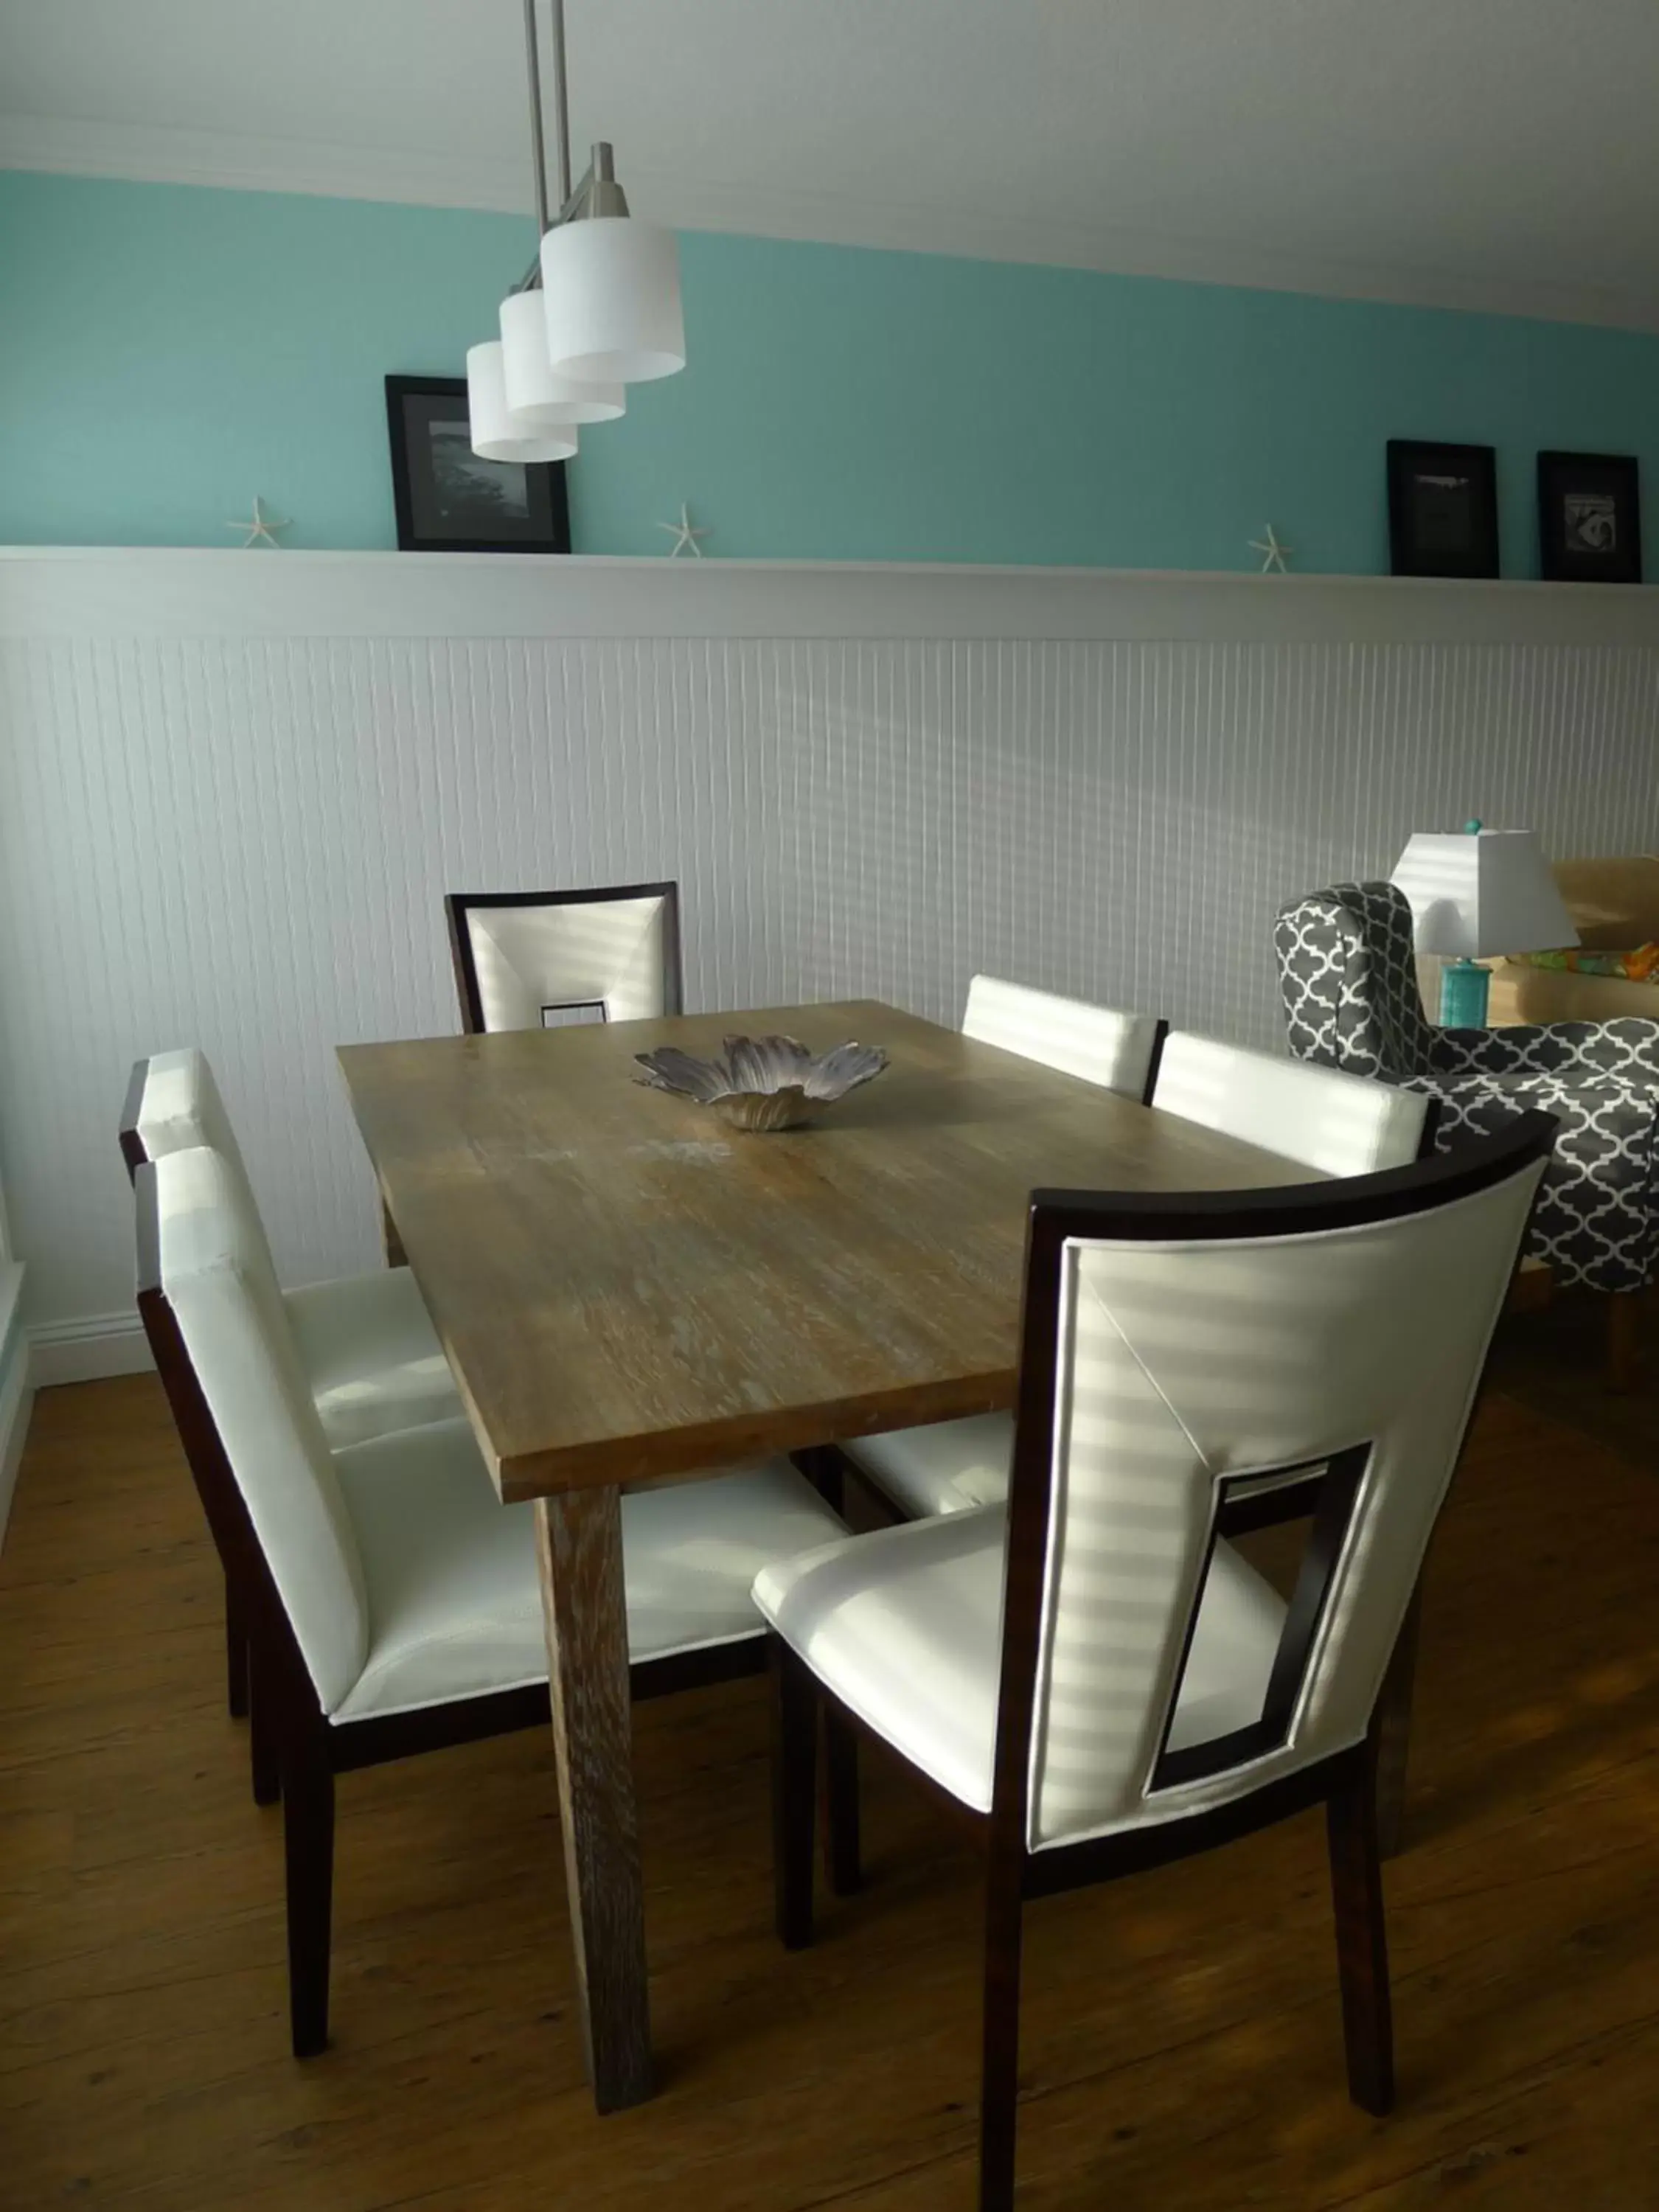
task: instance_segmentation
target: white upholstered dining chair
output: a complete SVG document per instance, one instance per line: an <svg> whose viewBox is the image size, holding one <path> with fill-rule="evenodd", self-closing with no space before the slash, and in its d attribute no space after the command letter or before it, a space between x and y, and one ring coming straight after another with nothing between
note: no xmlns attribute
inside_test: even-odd
<svg viewBox="0 0 1659 2212"><path fill-rule="evenodd" d="M1439 1103L1426 1095L1285 1056L1266 1054L1189 1032L1172 1031L1164 1042L1149 1102L1156 1108L1288 1157L1329 1176L1347 1177L1401 1164L1432 1151Z"/></svg>
<svg viewBox="0 0 1659 2212"><path fill-rule="evenodd" d="M1350 2094L1365 2111L1386 2112L1393 2098L1390 2002L1375 1809L1376 1715L1381 1687L1461 1446L1555 1131L1536 1113L1468 1150L1356 1180L1237 1194L1044 1194L1031 1210L1012 1482L1008 1506L884 1528L763 1570L755 1595L775 1632L777 1911L782 1940L797 1947L811 1934L815 1718L823 1705L887 1743L953 1800L988 1846L980 2204L994 2212L1012 2203L1022 1912L1026 1900L1135 1871L1253 1831L1316 1802L1327 1806ZM1285 1517L1292 1503L1311 1525L1288 1602L1232 1548L1228 1538Z"/></svg>
<svg viewBox="0 0 1659 2212"><path fill-rule="evenodd" d="M674 883L530 893L449 894L445 902L464 1032L468 1034L559 1026L584 1020L623 1021L678 1015L683 1006L677 886Z"/></svg>
<svg viewBox="0 0 1659 2212"><path fill-rule="evenodd" d="M256 1699L270 1698L284 1810L292 2039L296 2056L314 2054L326 2043L335 1776L352 1769L549 1720L547 1663L532 1509L501 1504L465 1419L450 1419L356 1443L331 1444L318 1413L283 1300L225 1158L204 1147L167 1153L138 1168L139 1309L193 1475L252 1638ZM629 1494L621 1503L631 1683L636 1698L760 1671L765 1639L750 1588L766 1561L843 1533L842 1524L793 1468L774 1462L752 1470Z"/></svg>
<svg viewBox="0 0 1659 2212"><path fill-rule="evenodd" d="M1432 1149L1435 1103L1420 1094L1181 1032L1163 1038L1151 1075L1152 1104L1333 1176L1352 1176L1406 1164ZM1013 1436L1010 1416L994 1413L878 1434L843 1443L840 1451L907 1516L961 1511L1005 1498Z"/></svg>
<svg viewBox="0 0 1659 2212"><path fill-rule="evenodd" d="M981 974L970 981L962 1027L964 1035L1071 1074L1132 1099L1145 1100L1155 1082L1168 1024L1156 1017L1124 1012ZM914 1516L966 1510L1002 1499L1006 1494L1012 1427L1006 1414L991 1414L880 1433L842 1444L836 1450L901 1512Z"/></svg>
<svg viewBox="0 0 1659 2212"><path fill-rule="evenodd" d="M325 1433L332 1444L351 1443L430 1419L451 1418L461 1410L453 1378L411 1273L405 1266L300 1286L282 1294L302 1368ZM121 1132L122 1151L131 1174L143 1162L176 1150L210 1145L223 1158L245 1233L274 1279L274 1263L246 1164L210 1065L203 1051L191 1048L159 1054L136 1064Z"/></svg>
<svg viewBox="0 0 1659 2212"><path fill-rule="evenodd" d="M981 974L970 981L962 1025L962 1034L1138 1100L1146 1097L1166 1025L1153 1017L1122 1012Z"/></svg>
<svg viewBox="0 0 1659 2212"><path fill-rule="evenodd" d="M330 1445L347 1445L427 1422L452 1419L462 1412L453 1377L410 1271L397 1267L277 1292L294 1338L300 1370ZM263 1279L276 1285L274 1261L240 1149L210 1065L200 1049L188 1048L154 1054L134 1066L118 1135L130 1176L148 1161L207 1144L220 1154L246 1250L256 1255ZM228 1698L233 1716L245 1716L251 1706L246 1624L240 1619L234 1579L226 1571L226 1613ZM255 1797L261 1803L274 1801L276 1782L257 1711L252 1748Z"/></svg>

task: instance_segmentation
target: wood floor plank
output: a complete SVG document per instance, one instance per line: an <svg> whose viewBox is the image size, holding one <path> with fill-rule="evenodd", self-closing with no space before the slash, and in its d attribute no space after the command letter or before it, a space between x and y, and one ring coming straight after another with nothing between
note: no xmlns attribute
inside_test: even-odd
<svg viewBox="0 0 1659 2212"><path fill-rule="evenodd" d="M866 1759L868 1887L823 1907L820 1942L787 1957L770 1936L763 1684L745 1683L637 1709L635 1724L652 2003L664 2087L653 2104L600 2121L584 2087L562 1893L551 1752L543 1730L346 1778L341 1788L333 2050L301 2067L285 2048L280 1815L248 1800L245 1731L223 1713L216 1571L154 1381L141 1376L40 1395L0 1576L0 2206L22 2212L63 2202L152 2212L517 2212L542 2202L612 2212L708 2203L726 2212L944 2212L972 2203L978 1920L975 1861L913 1784L878 1756ZM1647 1468L1544 1409L1497 1397L1486 1407L1428 1572L1407 1850L1387 1869L1401 2102L1386 2124L1347 2105L1322 1832L1313 1815L1208 1858L1036 1907L1029 1917L1020 2152L1021 2207L1417 2212L1447 2202L1521 2212L1653 2212L1659 2151L1659 1486ZM106 1443L123 1508L107 1511Z"/></svg>

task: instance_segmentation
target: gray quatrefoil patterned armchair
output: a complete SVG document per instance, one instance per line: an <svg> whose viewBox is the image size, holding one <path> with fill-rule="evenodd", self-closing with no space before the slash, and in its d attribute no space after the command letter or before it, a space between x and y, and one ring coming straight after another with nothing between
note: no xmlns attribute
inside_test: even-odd
<svg viewBox="0 0 1659 2212"><path fill-rule="evenodd" d="M1512 1113L1534 1106L1557 1115L1561 1130L1535 1218L1531 1249L1549 1263L1557 1285L1583 1285L1615 1294L1639 1291L1659 1273L1659 1021L1646 1017L1458 1030L1431 1026L1423 1011L1414 959L1411 910L1403 893L1388 881L1336 885L1289 902L1275 919L1274 944L1291 1049L1295 1056L1431 1093L1441 1100L1440 1140L1443 1150L1465 1133L1489 1133ZM1613 1369L1622 1381L1633 1351L1636 1309L1621 1298L1613 1311Z"/></svg>

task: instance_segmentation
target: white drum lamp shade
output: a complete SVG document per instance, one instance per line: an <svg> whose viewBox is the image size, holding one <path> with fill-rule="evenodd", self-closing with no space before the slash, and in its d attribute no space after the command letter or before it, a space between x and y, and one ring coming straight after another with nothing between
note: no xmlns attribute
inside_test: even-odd
<svg viewBox="0 0 1659 2212"><path fill-rule="evenodd" d="M614 420L624 414L625 392L622 384L583 384L554 371L549 356L545 314L538 292L515 292L502 301L500 314L505 394L508 409L524 427L536 430Z"/></svg>
<svg viewBox="0 0 1659 2212"><path fill-rule="evenodd" d="M499 340L472 346L467 352L466 365L471 441L473 452L482 459L527 465L568 459L577 453L578 439L574 424L534 428L516 418L507 403L502 345Z"/></svg>
<svg viewBox="0 0 1659 2212"><path fill-rule="evenodd" d="M1577 945L1579 936L1559 892L1536 832L1480 830L1477 832L1413 835L1391 878L1412 905L1417 951L1464 961Z"/></svg>
<svg viewBox="0 0 1659 2212"><path fill-rule="evenodd" d="M540 247L548 353L552 370L562 376L595 384L653 380L683 369L686 359L676 240L673 233L629 216L604 216L570 221L545 233Z"/></svg>

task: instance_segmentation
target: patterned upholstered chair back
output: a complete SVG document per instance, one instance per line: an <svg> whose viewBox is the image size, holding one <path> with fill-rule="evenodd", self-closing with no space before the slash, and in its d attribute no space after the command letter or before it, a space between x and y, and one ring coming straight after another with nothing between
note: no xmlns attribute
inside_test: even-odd
<svg viewBox="0 0 1659 2212"><path fill-rule="evenodd" d="M1291 1050L1296 1056L1365 1077L1398 1083L1425 1073L1431 1065L1432 1034L1424 1012L1415 965L1411 908L1403 893L1390 882L1339 884L1291 902L1275 917L1274 945Z"/></svg>
<svg viewBox="0 0 1659 2212"><path fill-rule="evenodd" d="M1274 944L1291 1051L1297 1058L1428 1093L1441 1102L1436 1141L1442 1151L1498 1130L1518 1112L1534 1107L1553 1116L1559 1131L1532 1229L1530 1250L1549 1264L1559 1288L1581 1285L1605 1292L1634 1292L1659 1279L1659 1019L1638 1016L1472 1029L1430 1025L1424 1013L1415 971L1410 908L1402 892L1387 882L1340 884L1289 902L1275 918ZM1622 1334L1615 1342L1614 1372L1628 1369Z"/></svg>

